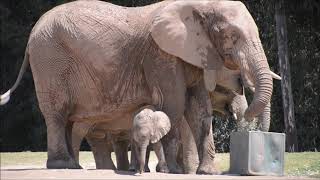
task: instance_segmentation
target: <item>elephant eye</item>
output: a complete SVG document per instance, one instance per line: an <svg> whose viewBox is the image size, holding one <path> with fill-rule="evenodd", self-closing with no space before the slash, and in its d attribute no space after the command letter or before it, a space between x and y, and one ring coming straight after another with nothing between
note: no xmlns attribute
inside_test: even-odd
<svg viewBox="0 0 320 180"><path fill-rule="evenodd" d="M233 43L234 44L235 44L239 38L238 34L234 31L233 31L231 35L231 39Z"/></svg>
<svg viewBox="0 0 320 180"><path fill-rule="evenodd" d="M224 107L226 112L228 112L228 115L231 116L232 116L231 107L227 104L226 103L225 107Z"/></svg>
<svg viewBox="0 0 320 180"><path fill-rule="evenodd" d="M238 35L237 30L231 27L227 28L229 29L223 30L223 36L224 40L231 40L233 43L234 45L235 43L239 38L239 33Z"/></svg>

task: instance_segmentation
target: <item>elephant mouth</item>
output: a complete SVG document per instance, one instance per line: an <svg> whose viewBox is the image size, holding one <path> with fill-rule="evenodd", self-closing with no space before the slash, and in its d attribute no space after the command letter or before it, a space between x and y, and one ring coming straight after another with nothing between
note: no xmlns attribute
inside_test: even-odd
<svg viewBox="0 0 320 180"><path fill-rule="evenodd" d="M234 62L234 61L230 59L232 58L228 58L230 56L231 57L231 55L227 55L227 58L225 58L224 62L224 66L231 70L235 70L239 69L239 66L235 63Z"/></svg>
<svg viewBox="0 0 320 180"><path fill-rule="evenodd" d="M232 113L228 104L224 102L229 102L234 96L232 91L224 87L217 84L217 85L214 92L209 93L209 96L211 100L212 104L212 110L218 115L224 117L233 115L232 114Z"/></svg>

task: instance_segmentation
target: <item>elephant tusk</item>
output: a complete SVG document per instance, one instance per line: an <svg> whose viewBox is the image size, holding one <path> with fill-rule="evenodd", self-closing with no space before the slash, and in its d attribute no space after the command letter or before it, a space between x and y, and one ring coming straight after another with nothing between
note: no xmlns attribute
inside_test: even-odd
<svg viewBox="0 0 320 180"><path fill-rule="evenodd" d="M270 70L270 75L271 73L272 78L279 80L281 80L281 77Z"/></svg>
<svg viewBox="0 0 320 180"><path fill-rule="evenodd" d="M251 87L247 87L254 93L255 91L255 87L249 86Z"/></svg>
<svg viewBox="0 0 320 180"><path fill-rule="evenodd" d="M233 118L236 120L238 120L236 113L233 113Z"/></svg>
<svg viewBox="0 0 320 180"><path fill-rule="evenodd" d="M0 105L3 105L7 103L10 99L11 90L8 90L7 92L0 96Z"/></svg>

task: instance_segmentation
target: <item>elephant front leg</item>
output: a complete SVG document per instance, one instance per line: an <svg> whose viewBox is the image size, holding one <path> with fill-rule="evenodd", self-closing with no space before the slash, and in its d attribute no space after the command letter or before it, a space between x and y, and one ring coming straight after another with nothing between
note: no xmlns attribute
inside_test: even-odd
<svg viewBox="0 0 320 180"><path fill-rule="evenodd" d="M190 127L197 146L198 153L199 157L199 166L197 170L197 174L217 174L215 167L214 161L215 155L215 150L213 137L212 132L212 116L211 118L212 109L208 93L205 88L202 81L200 84L188 90L188 98L187 105L185 113L185 117Z"/></svg>
<svg viewBox="0 0 320 180"><path fill-rule="evenodd" d="M153 148L157 157L158 161L158 163L156 167L156 170L157 172L168 173L169 171L165 158L163 148L161 143L160 141L158 142L154 144L153 143Z"/></svg>
<svg viewBox="0 0 320 180"><path fill-rule="evenodd" d="M178 155L180 164L183 164L184 172L184 173L189 174L196 174L197 170L199 166L199 158L197 149L197 145L191 130L185 118L184 117L179 127L179 129L181 140L181 144L179 148L179 155Z"/></svg>
<svg viewBox="0 0 320 180"><path fill-rule="evenodd" d="M182 62L170 59L171 55L167 57L160 57L146 61L145 60L143 65L144 67L145 75L150 91L151 91L153 104L157 109L162 111L167 114L170 120L171 124L171 129L168 134L164 136L161 140L163 147L166 160L169 169L171 173L183 173L182 168L178 164L176 160L177 155L179 134L177 133L177 129L178 125L182 118L185 108L185 95L186 91L185 76Z"/></svg>
<svg viewBox="0 0 320 180"><path fill-rule="evenodd" d="M138 171L139 167L138 166L139 163L136 161L138 161L136 155L137 157L135 150L135 145L134 141L131 141L131 153L130 162L129 171ZM149 160L150 152L151 151L149 146L147 147L146 156L144 170L144 172L150 172L149 166L148 165Z"/></svg>
<svg viewBox="0 0 320 180"><path fill-rule="evenodd" d="M200 164L197 170L197 174L220 174L220 172L216 169L214 161L215 155L215 149L213 136L212 129L212 117L209 117L203 121L202 126L202 130L200 141L201 143L199 148L201 153L199 153L199 158Z"/></svg>
<svg viewBox="0 0 320 180"><path fill-rule="evenodd" d="M148 167L149 160L151 149L151 147L149 146L147 147L146 156L144 170L144 172L150 172L149 165Z"/></svg>
<svg viewBox="0 0 320 180"><path fill-rule="evenodd" d="M161 143L163 144L163 148L166 162L169 169L170 173L181 174L183 173L183 170L181 166L177 163L178 149L179 142L178 141L178 136L179 136L178 132L176 128L171 129L168 134L161 139Z"/></svg>

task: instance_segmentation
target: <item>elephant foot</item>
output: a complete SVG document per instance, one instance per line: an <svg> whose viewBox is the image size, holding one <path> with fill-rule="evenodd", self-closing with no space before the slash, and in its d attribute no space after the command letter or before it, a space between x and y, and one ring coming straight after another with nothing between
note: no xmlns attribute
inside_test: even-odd
<svg viewBox="0 0 320 180"><path fill-rule="evenodd" d="M47 164L46 165L48 169L82 169L82 167L75 161L71 159L69 160L47 160Z"/></svg>
<svg viewBox="0 0 320 180"><path fill-rule="evenodd" d="M184 173L187 174L196 174L197 168L196 168L198 165L195 167L184 167Z"/></svg>
<svg viewBox="0 0 320 180"><path fill-rule="evenodd" d="M173 164L175 165L168 165L169 171L170 173L177 174L183 174L183 169L177 164Z"/></svg>
<svg viewBox="0 0 320 180"><path fill-rule="evenodd" d="M197 170L197 174L203 174L214 175L218 175L222 173L218 170L213 166L214 167L207 165L205 166L199 166L199 168Z"/></svg>
<svg viewBox="0 0 320 180"><path fill-rule="evenodd" d="M144 172L150 172L150 170L147 164L146 166L145 164L144 168Z"/></svg>
<svg viewBox="0 0 320 180"><path fill-rule="evenodd" d="M131 163L128 170L132 172L135 172L139 170L133 165ZM144 170L144 172L150 172L150 170L148 166L149 165L145 165Z"/></svg>
<svg viewBox="0 0 320 180"><path fill-rule="evenodd" d="M169 169L166 164L160 164L158 163L156 167L156 172L167 173L171 172L169 170Z"/></svg>
<svg viewBox="0 0 320 180"><path fill-rule="evenodd" d="M105 165L106 164L101 165L97 165L96 163L96 169L107 169L116 170L116 168L113 164L109 164Z"/></svg>
<svg viewBox="0 0 320 180"><path fill-rule="evenodd" d="M130 164L129 169L129 171L134 172L136 171L136 169L134 165Z"/></svg>

